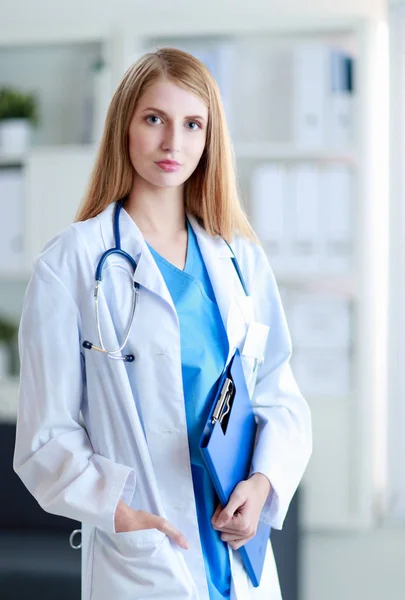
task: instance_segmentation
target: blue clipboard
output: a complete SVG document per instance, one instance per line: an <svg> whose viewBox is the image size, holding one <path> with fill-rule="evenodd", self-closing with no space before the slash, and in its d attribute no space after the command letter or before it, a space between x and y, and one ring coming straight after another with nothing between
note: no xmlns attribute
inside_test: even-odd
<svg viewBox="0 0 405 600"><path fill-rule="evenodd" d="M219 381L215 400L200 440L200 451L222 506L225 507L235 487L240 481L248 479L254 447L257 426L245 380L240 354L237 348L234 355L222 374ZM267 544L271 531L271 527L259 520L256 535L243 546L239 550L244 566L251 580L254 587L258 587L261 579Z"/></svg>

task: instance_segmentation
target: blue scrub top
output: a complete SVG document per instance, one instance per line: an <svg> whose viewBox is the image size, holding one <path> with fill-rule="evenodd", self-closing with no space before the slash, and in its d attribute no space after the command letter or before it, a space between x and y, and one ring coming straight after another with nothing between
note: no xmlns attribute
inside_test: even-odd
<svg viewBox="0 0 405 600"><path fill-rule="evenodd" d="M179 269L159 254L148 244L150 250L164 278L173 300L178 315L180 327L182 372L191 465L200 537L203 551L210 600L229 600L231 576L227 542L221 541L221 533L213 529L211 519L218 505L219 501L204 464L199 448L200 438L215 396L219 376L224 368L229 348L227 336L210 281L193 229L187 219L188 234L187 255L184 271Z"/></svg>

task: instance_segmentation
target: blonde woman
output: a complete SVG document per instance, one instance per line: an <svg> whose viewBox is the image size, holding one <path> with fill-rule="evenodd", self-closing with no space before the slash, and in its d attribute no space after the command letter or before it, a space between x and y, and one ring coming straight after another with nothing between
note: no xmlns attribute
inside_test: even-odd
<svg viewBox="0 0 405 600"><path fill-rule="evenodd" d="M260 520L280 530L292 498L311 456L311 415L290 371L291 343L274 275L239 202L232 150L218 88L208 69L192 55L171 47L145 54L127 70L111 101L96 163L77 221L49 242L38 258L26 294L20 330L21 381L14 469L44 510L82 522L82 598L86 600L186 599L201 600L279 600L281 596L272 548L269 539L260 586L253 587L237 550L254 536ZM200 455L199 442L222 370L234 349L239 348L258 429L249 478L238 483L226 507L220 505ZM251 338L249 353L244 352L244 341L253 321L268 333L263 364L255 369L260 343ZM236 257L246 290L231 258Z"/></svg>

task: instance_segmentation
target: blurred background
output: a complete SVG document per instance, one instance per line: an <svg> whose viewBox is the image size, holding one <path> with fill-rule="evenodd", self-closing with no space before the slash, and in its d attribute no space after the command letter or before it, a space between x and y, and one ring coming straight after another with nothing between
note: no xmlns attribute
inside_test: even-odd
<svg viewBox="0 0 405 600"><path fill-rule="evenodd" d="M315 451L292 505L283 530L272 535L285 600L403 600L405 585L405 300L405 180L405 1L379 0L241 0L199 1L80 0L1 0L0 33L0 472L0 599L80 599L80 551L69 547L69 534L81 525L43 512L12 471L19 366L16 335L32 263L47 241L72 221L87 184L111 97L126 68L147 50L170 44L188 50L207 64L219 84L235 149L242 200L268 255L280 287L293 342L292 370L312 409Z"/></svg>

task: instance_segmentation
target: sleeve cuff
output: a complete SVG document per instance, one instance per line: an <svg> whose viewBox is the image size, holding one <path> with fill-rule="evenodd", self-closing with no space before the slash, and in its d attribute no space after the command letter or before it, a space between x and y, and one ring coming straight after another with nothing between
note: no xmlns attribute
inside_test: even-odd
<svg viewBox="0 0 405 600"><path fill-rule="evenodd" d="M260 473L266 476L270 483L271 489L262 508L261 514L259 520L267 524L271 525L270 520L269 522L271 512L272 504L277 500L274 488L270 480L266 474L256 469L251 472L249 477L256 473Z"/></svg>
<svg viewBox="0 0 405 600"><path fill-rule="evenodd" d="M132 501L135 492L136 480L135 472L132 468L117 464L118 471L117 476L118 477L116 482L112 488L110 496L110 504L111 510L109 511L111 516L110 520L107 524L106 531L109 533L116 533L115 528L115 513L119 500L122 499L126 504L130 505Z"/></svg>

